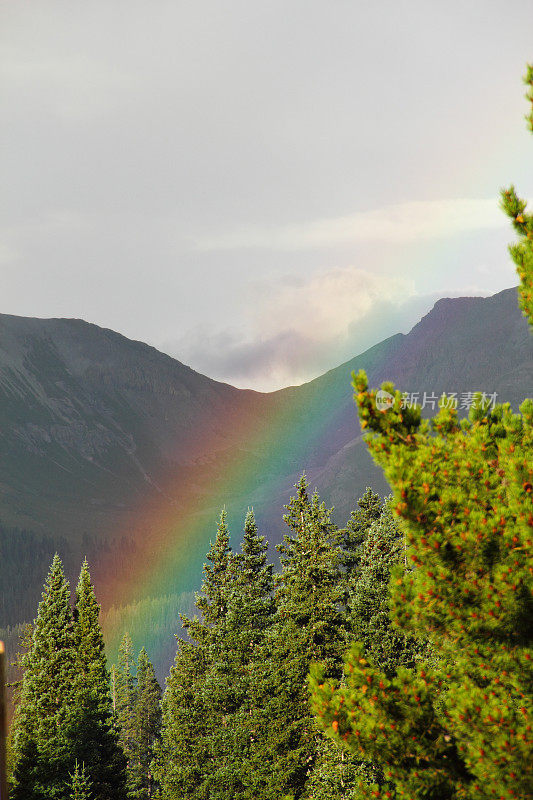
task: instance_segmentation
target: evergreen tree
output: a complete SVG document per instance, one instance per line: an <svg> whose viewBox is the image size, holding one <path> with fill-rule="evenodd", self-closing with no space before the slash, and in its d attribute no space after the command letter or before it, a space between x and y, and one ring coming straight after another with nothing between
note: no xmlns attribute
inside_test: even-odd
<svg viewBox="0 0 533 800"><path fill-rule="evenodd" d="M272 566L267 563L268 543L259 535L253 511L249 510L246 516L241 552L233 557L230 573L232 584L228 597L226 614L223 622L216 630L215 645L218 657L211 662L206 686L212 715L216 722L211 743L213 764L206 779L206 789L210 800L228 800L256 796L251 785L249 763L258 722L256 709L252 701L255 664L261 656L261 645L274 619L275 607L272 595L273 585Z"/></svg>
<svg viewBox="0 0 533 800"><path fill-rule="evenodd" d="M86 774L84 765L83 763L80 770L77 760L75 763L75 770L71 777L71 791L69 795L69 800L93 800L93 795L91 791L91 787L90 780Z"/></svg>
<svg viewBox="0 0 533 800"><path fill-rule="evenodd" d="M276 623L266 637L261 661L256 665L254 700L259 716L250 772L258 797L283 797L286 793L301 798L308 777L312 770L320 737L310 713L306 677L311 662L317 660L326 661L329 675L340 675L341 657L345 644L345 617L342 606L343 592L342 554L339 544L339 534L328 511L316 493L309 499L307 479L303 475L296 487L296 495L290 501L284 518L290 532L279 547L283 572L276 578Z"/></svg>
<svg viewBox="0 0 533 800"><path fill-rule="evenodd" d="M221 628L224 624L232 586L233 560L226 521L227 516L224 509L220 517L216 537L208 552L201 595L197 595L196 604L203 619L182 617L182 623L192 641L178 640L176 658L168 680L162 706L162 731L161 740L156 747L154 776L161 786L162 797L170 799L179 796L194 798L209 798L205 783L208 774L216 762L213 752L213 745L220 722L220 699L210 693L210 679L213 673L213 666L220 662L222 657L218 650Z"/></svg>
<svg viewBox="0 0 533 800"><path fill-rule="evenodd" d="M364 495L357 501L358 508L352 511L344 532L343 543L344 566L349 577L353 575L359 563L362 545L366 538L370 526L380 518L383 508L383 502L380 496L367 486Z"/></svg>
<svg viewBox="0 0 533 800"><path fill-rule="evenodd" d="M202 615L202 621L194 620L189 625L191 635L195 638L194 633L196 631L200 640L204 634L210 633L214 627L225 618L233 577L231 569L233 557L230 544L229 533L227 526L227 514L224 508L220 516L215 539L207 555L207 562L204 566L204 579L201 592L196 599L196 605Z"/></svg>
<svg viewBox="0 0 533 800"><path fill-rule="evenodd" d="M137 685L135 715L135 755L131 769L132 778L131 782L134 788L135 800L150 800L154 795L155 786L151 770L151 764L154 754L154 746L160 734L161 724L161 688L156 678L153 666L148 657L144 646L140 651L137 667Z"/></svg>
<svg viewBox="0 0 533 800"><path fill-rule="evenodd" d="M525 400L515 415L508 404L491 409L479 393L468 419L460 423L454 410L444 407L430 423L422 420L418 409L402 408L401 396L390 383L381 387L395 396L393 407L382 413L375 408L376 391L370 391L363 372L353 378L362 426L369 427L368 446L394 490L395 510L402 519L408 545L407 557L415 568L410 573L397 569L391 583L391 609L395 623L407 634L427 633L440 659L434 668L419 663L414 670L401 670L391 679L366 656L358 643L346 657L346 685L340 687L313 673L313 706L324 729L360 756L380 763L395 787L374 786L374 797L474 800L533 798L532 696L533 692L533 560L531 555L533 516L533 399ZM511 189L504 193L503 202L523 240L511 250L519 269L521 306L533 325L533 219ZM526 76L533 102L533 68Z"/></svg>
<svg viewBox="0 0 533 800"><path fill-rule="evenodd" d="M368 770L350 753L327 737L321 736L318 741L316 756L312 772L306 784L304 796L305 800L362 800L356 787L362 776L366 776Z"/></svg>
<svg viewBox="0 0 533 800"><path fill-rule="evenodd" d="M76 656L73 641L73 625L69 585L65 578L60 557L56 554L46 581L33 628L31 647L23 659L24 672L13 732L13 786L11 792L12 800L37 800L63 798L68 787L70 766L72 762L67 730L74 703L73 689L76 671Z"/></svg>
<svg viewBox="0 0 533 800"><path fill-rule="evenodd" d="M403 568L404 572L409 569L406 563L404 537L394 516L391 503L381 504L381 514L366 531L366 537L360 548L359 565L350 591L349 606L350 636L363 645L365 654L390 679L396 675L399 668L412 668L419 659L432 657L426 642L406 635L393 626L390 611L390 578L395 567ZM329 740L319 748L319 757L307 789L310 797L321 796L321 792L329 791L331 800L347 797L362 800L369 795L371 785L377 782L386 784L380 762L365 761L348 752L339 743Z"/></svg>
<svg viewBox="0 0 533 800"><path fill-rule="evenodd" d="M122 795L125 789L125 758L114 729L107 664L102 633L99 622L100 609L95 596L86 559L82 566L76 591L76 604L74 612L73 640L76 653L74 687L74 704L68 726L72 755L87 767L94 800L113 800Z"/></svg>
<svg viewBox="0 0 533 800"><path fill-rule="evenodd" d="M131 784L131 772L135 758L135 735L136 681L134 673L135 663L132 640L128 633L125 633L119 646L118 657L118 663L114 670L114 697L115 715L119 742L127 761L127 777L128 795L131 795L134 790Z"/></svg>
<svg viewBox="0 0 533 800"><path fill-rule="evenodd" d="M361 550L360 565L358 573L349 601L350 623L350 636L363 644L366 655L390 677L394 675L400 666L409 668L414 666L416 660L427 654L427 642L408 637L392 624L390 609L390 593L389 584L393 568L403 568L404 574L407 569L404 537L395 518L390 504L386 504L382 509L381 516L371 525Z"/></svg>
<svg viewBox="0 0 533 800"><path fill-rule="evenodd" d="M205 735L207 710L203 704L203 686L206 670L206 654L203 648L179 637L175 661L170 671L162 703L162 729L160 741L156 741L153 772L155 779L161 787L161 795L164 800L173 800L179 796L193 799L203 797L199 790L205 777L205 771L210 763L210 754L209 743Z"/></svg>

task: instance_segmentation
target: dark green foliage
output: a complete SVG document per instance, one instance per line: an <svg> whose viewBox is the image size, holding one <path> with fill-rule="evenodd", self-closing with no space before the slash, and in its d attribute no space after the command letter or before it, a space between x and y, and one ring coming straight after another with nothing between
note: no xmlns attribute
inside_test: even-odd
<svg viewBox="0 0 533 800"><path fill-rule="evenodd" d="M208 554L202 593L196 601L203 620L185 620L192 642L178 641L178 650L163 702L163 735L157 754L157 772L165 798L180 796L215 799L256 797L250 767L257 724L257 714L254 702L255 666L263 656L261 645L274 617L272 567L266 563L267 542L258 533L253 512L249 511L246 517L241 553L234 555L230 551L225 512L221 515L216 538Z"/></svg>
<svg viewBox="0 0 533 800"><path fill-rule="evenodd" d="M211 738L212 770L206 781L206 789L210 800L254 797L253 779L250 763L256 737L257 719L256 707L253 701L255 685L255 665L262 656L261 645L274 619L275 608L272 593L273 586L272 567L266 561L268 544L258 532L253 511L249 510L246 516L241 551L233 557L230 571L232 582L224 622L218 627L215 637L216 657L212 658L206 685L215 723Z"/></svg>
<svg viewBox="0 0 533 800"><path fill-rule="evenodd" d="M318 733L317 735L315 763L311 775L306 784L304 796L305 800L362 800L356 787L361 777L365 777L369 770L344 749L330 739Z"/></svg>
<svg viewBox="0 0 533 800"><path fill-rule="evenodd" d="M199 632L202 626L205 632L224 619L227 609L229 595L231 590L232 578L230 567L232 556L227 525L227 515L225 509L221 513L216 536L207 555L208 563L204 565L204 579L201 593L196 599L196 605L202 614L202 622L198 626L194 620L189 627L193 636L193 629Z"/></svg>
<svg viewBox="0 0 533 800"><path fill-rule="evenodd" d="M77 589L74 616L71 609L69 584L65 579L60 558L55 555L31 635L31 647L22 658L23 678L18 691L17 706L13 730L13 798L23 800L64 799L72 787L72 774L76 774L76 762L84 763L91 786L91 800L114 800L123 794L125 761L111 726L111 710L107 672L101 632L98 621L98 608L91 583L87 563L83 565Z"/></svg>
<svg viewBox="0 0 533 800"><path fill-rule="evenodd" d="M155 787L151 769L155 745L159 737L161 728L161 688L156 678L153 666L148 657L146 650L142 648L139 655L137 666L137 679L135 713L135 738L133 762L130 767L131 781L134 791L135 800L148 800L154 796Z"/></svg>
<svg viewBox="0 0 533 800"><path fill-rule="evenodd" d="M208 722L208 709L204 706L202 692L206 669L205 653L199 646L179 638L175 662L170 672L162 704L162 732L160 741L156 743L154 763L154 776L160 785L162 797L168 800L178 797L196 798L203 796L196 792L205 777L205 770L210 758L209 743L205 736L206 726Z"/></svg>
<svg viewBox="0 0 533 800"><path fill-rule="evenodd" d="M306 676L311 662L318 659L326 662L330 675L339 675L345 640L345 617L342 606L344 587L339 533L331 521L330 514L316 493L309 499L307 482L304 475L296 486L296 495L290 501L284 518L290 532L279 547L283 572L276 577L276 620L263 646L263 657L256 667L254 697L258 719L252 774L256 785L265 797L281 797L286 794L301 797L315 758L317 734L309 708Z"/></svg>
<svg viewBox="0 0 533 800"><path fill-rule="evenodd" d="M207 556L208 562L204 567L204 580L201 594L197 596L196 604L203 618L182 619L182 623L188 632L191 642L179 639L175 662L169 677L162 706L162 731L161 740L156 747L154 776L161 786L162 797L170 799L179 796L194 798L208 797L206 785L216 765L216 757L213 753L213 744L221 722L220 710L222 706L217 681L213 680L219 662L226 655L220 652L219 647L232 587L233 561L226 522L226 512L222 510L215 539Z"/></svg>
<svg viewBox="0 0 533 800"><path fill-rule="evenodd" d="M259 535L252 511L247 514L241 553L231 554L224 511L204 569L204 583L197 604L203 618L183 621L191 640L178 640L177 654L164 697L162 736L156 747L154 772L166 800L182 797L197 800L254 800L258 798L311 797L352 798L356 777L372 777L376 769L349 755L319 732L310 712L306 678L311 661L326 660L329 676L340 678L350 623L346 600L350 592L354 606L363 596L368 556L373 547L362 544L372 528L383 550L383 562L373 575L373 594L380 600L379 625L375 624L374 637L390 630L386 604L389 566L403 549L401 537L379 497L368 489L352 519L350 547L343 549L348 536L333 525L330 514L316 493L309 497L306 479L302 477L288 506L285 519L289 532L280 548L282 571L273 582L272 567L266 563L267 543ZM347 555L360 566L347 573Z"/></svg>
<svg viewBox="0 0 533 800"><path fill-rule="evenodd" d="M349 622L350 636L363 644L366 653L384 672L389 678L395 675L400 667L411 667L424 655L428 655L427 643L405 635L392 625L390 610L390 591L389 586L392 570L399 568L407 571L404 537L394 516L389 502L385 504L368 489L363 502L359 501L360 510L351 516L360 520L365 498L372 499L373 513L366 517L366 531L361 524L360 535L365 537L359 549L358 568L350 581L349 608ZM328 741L319 745L317 763L307 787L308 797L320 797L323 792L329 791L331 800L335 798L353 797L359 800L367 796L371 785L376 782L385 783L380 761L362 760L356 755L347 751L338 742ZM314 668L313 673L317 680L323 681L323 672Z"/></svg>
<svg viewBox="0 0 533 800"><path fill-rule="evenodd" d="M71 776L71 791L69 795L69 800L92 800L93 796L91 789L91 783L86 773L84 764L80 767L77 761L75 763L75 769Z"/></svg>
<svg viewBox="0 0 533 800"><path fill-rule="evenodd" d="M130 636L126 633L122 638L118 654L118 663L112 672L112 682L113 704L120 746L127 760L128 790L128 796L132 795L134 788L131 783L131 771L134 763L135 755L136 725L136 682L134 673L135 665L133 646Z"/></svg>
<svg viewBox="0 0 533 800"><path fill-rule="evenodd" d="M56 553L46 581L37 617L34 622L31 648L23 658L24 672L13 732L13 787L11 793L12 800L32 800L63 797L66 789L72 757L67 731L74 704L74 688L76 669L76 655L73 643L73 625L69 586L64 576L61 561Z"/></svg>
<svg viewBox="0 0 533 800"><path fill-rule="evenodd" d="M76 590L76 605L74 611L73 639L76 655L74 685L74 704L69 721L69 735L72 753L79 762L84 764L91 786L92 793L95 800L114 800L125 791L125 758L114 729L109 684L109 677L102 633L99 623L99 606L96 600L87 564L84 560Z"/></svg>
<svg viewBox="0 0 533 800"><path fill-rule="evenodd" d="M284 520L291 532L278 547L282 569L281 574L276 577L276 602L279 620L282 627L287 620L306 632L307 654L310 660L320 658L326 661L329 670L335 672L339 667L339 657L343 642L342 635L345 625L345 618L341 605L343 594L342 554L339 533L331 518L331 511L326 508L316 492L309 499L307 479L303 475L296 487L297 493L289 502Z"/></svg>
<svg viewBox="0 0 533 800"><path fill-rule="evenodd" d="M367 487L364 494L357 502L358 508L352 511L344 532L343 549L343 562L349 576L353 574L359 563L361 548L371 525L380 518L383 508L383 502L380 496Z"/></svg>
<svg viewBox="0 0 533 800"><path fill-rule="evenodd" d="M389 503L382 507L381 516L370 526L361 550L359 569L349 600L350 624L350 634L354 640L362 643L368 657L390 677L395 674L399 666L412 667L417 659L428 649L426 643L407 636L393 626L390 611L390 593L389 584L393 569L407 570L406 543Z"/></svg>

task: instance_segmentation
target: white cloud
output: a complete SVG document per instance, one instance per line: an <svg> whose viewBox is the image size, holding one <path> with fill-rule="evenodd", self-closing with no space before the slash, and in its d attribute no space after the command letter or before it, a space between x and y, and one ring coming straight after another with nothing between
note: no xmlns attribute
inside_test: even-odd
<svg viewBox="0 0 533 800"><path fill-rule="evenodd" d="M420 316L404 306L416 295L413 282L407 278L378 275L357 267L343 267L315 273L306 280L290 278L275 283L256 285L253 298L248 303L249 315L246 335L241 331L225 330L209 336L194 330L179 341L166 343L162 348L211 376L227 380L235 385L269 391L290 384L301 383L318 375L401 329L403 318L407 316L412 324ZM382 321L384 313L389 321Z"/></svg>
<svg viewBox="0 0 533 800"><path fill-rule="evenodd" d="M355 267L343 267L314 273L308 280L290 284L283 282L269 292L261 291L261 305L254 309L255 324L264 336L273 336L283 329L288 329L305 338L323 341L346 336L353 322L370 314L376 306L406 298L414 294L414 283L409 278L380 275Z"/></svg>
<svg viewBox="0 0 533 800"><path fill-rule="evenodd" d="M406 202L335 218L319 219L301 224L266 228L255 226L231 233L194 241L194 247L199 250L220 250L250 248L265 248L285 250L326 247L354 242L378 240L401 243L444 237L467 231L506 226L507 222L499 207L496 198L486 199L458 199Z"/></svg>

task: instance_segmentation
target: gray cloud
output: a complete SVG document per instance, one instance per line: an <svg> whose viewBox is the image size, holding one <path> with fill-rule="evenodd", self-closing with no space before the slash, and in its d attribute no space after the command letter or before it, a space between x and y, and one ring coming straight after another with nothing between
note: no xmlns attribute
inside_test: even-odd
<svg viewBox="0 0 533 800"><path fill-rule="evenodd" d="M74 4L69 0L45 0L39 3L0 3L0 54L3 96L0 115L3 190L0 200L0 261L3 312L28 315L81 317L159 346L176 342L176 355L201 370L216 346L192 349L193 338L215 343L219 331L233 330L238 339L224 349L235 354L224 369L213 364L213 373L228 379L256 361L288 383L313 373L315 365L332 366L344 352L338 343L349 341L349 314L342 311L342 329L331 329L327 310L314 301L315 314L327 320L320 335L282 316L292 311L283 288L319 286L322 275L359 267L383 280L403 278L394 297L383 298L383 319L407 297L475 285L492 292L515 282L506 249L511 233L498 225L494 199L500 186L514 179L523 194L533 196L532 142L522 122L525 106L520 78L531 51L533 8L529 0L487 0L480 14L478 2L428 3L424 0L382 4L342 0L334 5L318 0L251 2L119 0ZM471 203L454 218L448 214L456 201ZM278 304L262 305L261 291L277 296Z"/></svg>

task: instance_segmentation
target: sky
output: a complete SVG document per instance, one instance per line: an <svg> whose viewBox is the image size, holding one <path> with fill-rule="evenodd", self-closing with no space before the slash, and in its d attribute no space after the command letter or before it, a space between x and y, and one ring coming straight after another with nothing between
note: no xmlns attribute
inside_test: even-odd
<svg viewBox="0 0 533 800"><path fill-rule="evenodd" d="M339 0L188 0L93 0L84 4L67 0L0 0L0 155L2 182L0 225L0 311L24 316L81 318L151 344L209 376L240 386L266 391L309 380L398 331L407 332L440 296L491 294L518 283L506 248L513 235L498 205L499 189L514 181L522 197L533 197L533 139L526 129L523 75L527 61L533 61L533 3L529 0L423 2Z"/></svg>

